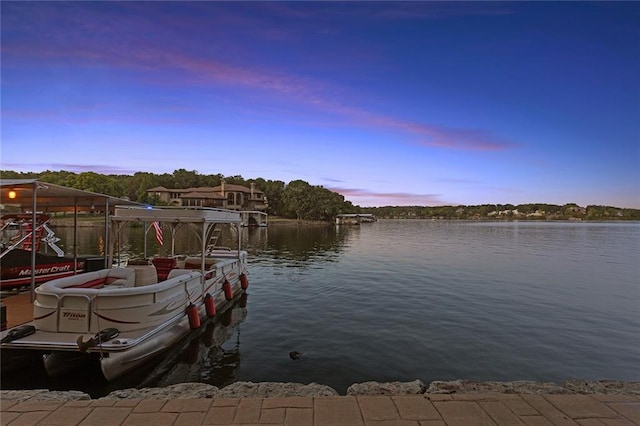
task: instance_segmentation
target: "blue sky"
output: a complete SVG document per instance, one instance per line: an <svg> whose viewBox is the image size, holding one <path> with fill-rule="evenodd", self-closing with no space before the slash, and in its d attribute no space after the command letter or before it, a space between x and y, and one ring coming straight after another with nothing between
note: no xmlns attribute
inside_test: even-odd
<svg viewBox="0 0 640 426"><path fill-rule="evenodd" d="M1 2L2 169L20 171L67 170L129 175L137 171L168 173L181 168L198 172L288 181L299 179L340 192L359 206L509 203L596 204L640 208L640 3L634 2L409 2Z"/></svg>

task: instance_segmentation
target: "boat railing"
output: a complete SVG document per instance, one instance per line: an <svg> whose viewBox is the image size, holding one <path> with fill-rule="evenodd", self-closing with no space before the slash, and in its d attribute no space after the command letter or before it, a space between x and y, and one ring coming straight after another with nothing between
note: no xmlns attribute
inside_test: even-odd
<svg viewBox="0 0 640 426"><path fill-rule="evenodd" d="M4 224L0 229L0 233L4 232L5 230L6 229L11 226L18 226L20 225L15 222L11 221L9 221L5 223Z"/></svg>
<svg viewBox="0 0 640 426"><path fill-rule="evenodd" d="M206 255L210 255L216 252L230 252L235 251L231 248L226 246L208 245L206 249Z"/></svg>
<svg viewBox="0 0 640 426"><path fill-rule="evenodd" d="M40 224L33 230L27 233L19 239L14 243L7 247L0 255L0 259L13 250L19 247L26 240L30 238L33 240L37 234L41 232L42 230L46 228L46 224L50 221L46 219L46 221ZM31 248L38 246L32 243Z"/></svg>

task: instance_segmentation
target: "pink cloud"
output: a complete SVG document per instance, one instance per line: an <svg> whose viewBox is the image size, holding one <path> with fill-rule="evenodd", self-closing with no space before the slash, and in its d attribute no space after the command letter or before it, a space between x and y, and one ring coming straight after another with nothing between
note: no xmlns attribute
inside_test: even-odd
<svg viewBox="0 0 640 426"><path fill-rule="evenodd" d="M439 19L460 16L489 15L498 16L512 13L507 8L508 4L497 2L496 3L486 2L413 2L411 7L407 7L407 4L402 2L398 3L390 2L385 3L381 3L385 6L375 15L380 18L401 20L414 19Z"/></svg>
<svg viewBox="0 0 640 426"><path fill-rule="evenodd" d="M301 106L334 115L340 120L361 126L386 131L397 131L414 136L414 143L433 148L479 151L496 151L514 148L517 144L500 137L485 129L453 128L425 122L417 122L387 115L357 106L346 104L345 99L353 99L355 94L345 94L345 88L333 86L317 79L310 79L262 66L251 66L234 64L227 60L208 57L212 51L205 46L197 46L187 49L172 40L178 39L167 28L172 27L183 28L190 25L200 27L206 19L196 16L194 21L181 17L173 24L164 15L141 18L139 14L125 14L125 22L112 19L83 19L83 12L69 18L70 22L80 24L80 33L54 30L53 43L45 42L43 38L20 42L3 43L2 52L17 58L58 59L64 64L108 65L112 67L130 69L138 71L136 78L143 78L150 84L172 86L190 84L212 86L231 87L269 92L278 95L286 102L293 102L296 110ZM153 33L158 29L157 21L166 23L162 37L170 42L158 44L157 39L140 38L140 34ZM435 9L431 7L398 8L396 12L424 14L434 13ZM227 12L223 18L243 27L252 19ZM305 14L306 10L277 4L270 6L289 10L292 14ZM394 7L381 7L380 11L393 12ZM173 71L172 78L166 78L165 72ZM140 6L133 3L130 7L134 10ZM91 34L85 38L77 34ZM12 60L5 60L5 65L10 64Z"/></svg>
<svg viewBox="0 0 640 426"><path fill-rule="evenodd" d="M304 24L313 23L325 17L333 18L337 16L341 18L355 20L372 19L383 20L438 19L459 16L490 15L502 15L512 13L507 9L508 5L500 3L477 3L469 2L465 3L447 2L363 2L361 7L337 7L330 2L314 2L313 7L301 6L295 2L266 2L264 5L279 15L302 20L307 20Z"/></svg>
<svg viewBox="0 0 640 426"><path fill-rule="evenodd" d="M489 131L481 129L452 128L443 126L433 125L413 122L392 117L372 114L362 111L353 110L352 114L358 117L369 125L390 129L398 129L405 132L421 136L417 143L427 146L440 148L479 151L497 151L514 148L517 144L494 135Z"/></svg>
<svg viewBox="0 0 640 426"><path fill-rule="evenodd" d="M376 192L367 190L350 188L330 187L326 188L332 191L339 193L356 204L365 206L368 205L374 205L378 206L383 205L441 205L446 203L441 200L439 194L421 194L397 192Z"/></svg>
<svg viewBox="0 0 640 426"><path fill-rule="evenodd" d="M375 113L361 108L346 105L339 99L331 99L324 97L319 93L339 93L339 88L329 87L320 83L263 68L249 68L237 66L202 57L191 56L166 50L160 52L151 46L135 45L129 47L127 54L105 50L98 51L79 47L70 52L64 52L62 56L78 60L107 62L114 66L121 67L152 69L158 67L179 69L195 80L196 84L214 84L241 87L273 92L300 103L338 116L361 125L386 130L395 130L420 136L416 143L426 146L449 149L484 151L496 151L513 148L516 144L493 135L490 131L479 129L451 128L435 125L420 123ZM40 52L36 49L30 49L29 54L35 56L53 55L52 51ZM159 78L153 80L152 84L176 84ZM29 51L22 50L23 55ZM183 78L182 83L188 81Z"/></svg>
<svg viewBox="0 0 640 426"><path fill-rule="evenodd" d="M516 147L515 143L508 141L494 135L489 131L481 129L455 129L437 126L424 126L423 133L429 138L418 143L435 147L451 149L475 150L484 151L497 151Z"/></svg>

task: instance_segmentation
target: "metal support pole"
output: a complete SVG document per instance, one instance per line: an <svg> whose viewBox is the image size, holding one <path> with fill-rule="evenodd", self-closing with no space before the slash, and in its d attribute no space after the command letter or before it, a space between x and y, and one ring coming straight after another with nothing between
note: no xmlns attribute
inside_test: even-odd
<svg viewBox="0 0 640 426"><path fill-rule="evenodd" d="M35 284L36 262L36 242L37 212L36 213L37 205L37 189L38 183L37 181L33 183L32 204L32 215L31 256L31 283L30 300L32 304L35 300Z"/></svg>
<svg viewBox="0 0 640 426"><path fill-rule="evenodd" d="M77 255L77 243L78 213L78 201L77 197L74 197L74 210L73 215L74 213L73 222L73 245L74 267L74 274L77 274L77 266L78 262ZM85 263L85 269L88 267Z"/></svg>
<svg viewBox="0 0 640 426"><path fill-rule="evenodd" d="M109 228L109 211L110 207L109 202L109 198L105 196L105 209L104 213L105 217L104 230L105 240L104 244L105 250L105 254L107 251L107 247L110 247ZM111 267L108 263L108 256L105 255L104 265L105 270Z"/></svg>
<svg viewBox="0 0 640 426"><path fill-rule="evenodd" d="M143 222L144 239L143 244L143 255L144 259L147 259L147 234L152 225L146 222Z"/></svg>
<svg viewBox="0 0 640 426"><path fill-rule="evenodd" d="M242 231L242 226L238 226L240 227L237 227L238 231L238 245L237 249L238 253L238 275L239 275L243 272L241 268L242 268L241 255L241 251Z"/></svg>
<svg viewBox="0 0 640 426"><path fill-rule="evenodd" d="M204 296L205 284L205 264L206 246L208 242L208 237L207 233L208 233L209 224L205 221L203 223L201 243L201 271L202 275L201 279L202 283L202 292Z"/></svg>
<svg viewBox="0 0 640 426"><path fill-rule="evenodd" d="M175 235L177 227L177 225L173 223L170 223L171 237L171 256L174 257L175 255Z"/></svg>

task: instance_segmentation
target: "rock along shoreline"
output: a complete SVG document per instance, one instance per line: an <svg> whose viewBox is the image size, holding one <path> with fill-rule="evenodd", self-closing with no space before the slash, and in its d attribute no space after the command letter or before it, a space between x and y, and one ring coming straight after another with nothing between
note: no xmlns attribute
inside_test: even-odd
<svg viewBox="0 0 640 426"><path fill-rule="evenodd" d="M569 380L559 384L548 382L518 381L505 382L460 380L452 381L434 381L427 385L420 380L407 382L373 382L355 383L347 389L346 396L365 395L404 395L427 394L477 394L492 393L515 394L613 394L640 395L640 382L632 382L605 380L599 381ZM308 384L271 382L237 382L221 388L203 383L184 383L158 388L127 389L114 391L105 396L97 399L185 399L208 398L246 398L307 397L340 396L338 392L329 386L313 383ZM93 399L87 394L79 391L52 391L44 389L36 390L0 390L0 400L19 401L56 401L89 400Z"/></svg>

